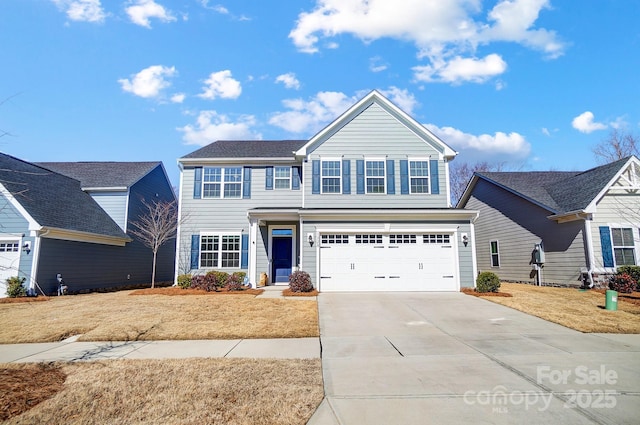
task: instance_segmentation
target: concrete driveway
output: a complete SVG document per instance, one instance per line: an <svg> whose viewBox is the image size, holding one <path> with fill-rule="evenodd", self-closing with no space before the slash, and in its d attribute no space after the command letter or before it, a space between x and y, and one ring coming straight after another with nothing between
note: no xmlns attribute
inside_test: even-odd
<svg viewBox="0 0 640 425"><path fill-rule="evenodd" d="M514 423L585 424L640 424L640 335L584 334L487 301L458 293L323 293L318 297L320 320L323 368L326 398L308 424L510 424Z"/></svg>

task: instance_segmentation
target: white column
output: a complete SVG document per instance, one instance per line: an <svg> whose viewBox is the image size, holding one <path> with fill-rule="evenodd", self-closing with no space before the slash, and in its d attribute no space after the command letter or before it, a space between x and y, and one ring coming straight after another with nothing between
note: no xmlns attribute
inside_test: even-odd
<svg viewBox="0 0 640 425"><path fill-rule="evenodd" d="M256 274L257 274L257 237L258 223L256 219L250 219L249 240L249 266L248 270L249 282L252 288L257 288L257 282L258 282Z"/></svg>

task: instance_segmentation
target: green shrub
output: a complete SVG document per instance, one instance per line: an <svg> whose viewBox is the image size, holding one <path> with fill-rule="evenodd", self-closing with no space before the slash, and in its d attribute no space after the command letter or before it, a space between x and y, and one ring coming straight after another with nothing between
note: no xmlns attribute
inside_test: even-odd
<svg viewBox="0 0 640 425"><path fill-rule="evenodd" d="M192 281L192 275L190 274L182 274L177 276L177 285L183 289L187 289L191 287Z"/></svg>
<svg viewBox="0 0 640 425"><path fill-rule="evenodd" d="M476 288L477 292L483 293L490 292L498 292L500 285L500 279L495 273L491 272L483 272L478 275L476 282Z"/></svg>
<svg viewBox="0 0 640 425"><path fill-rule="evenodd" d="M640 266L626 265L628 266L620 266L617 270L618 274L623 273L627 274L635 281L636 285L636 290L640 292Z"/></svg>
<svg viewBox="0 0 640 425"><path fill-rule="evenodd" d="M311 292L314 288L311 282L310 276L307 272L301 271L296 271L289 276L289 287L292 292Z"/></svg>
<svg viewBox="0 0 640 425"><path fill-rule="evenodd" d="M6 291L7 296L13 298L26 296L26 289L23 285L26 279L23 277L14 276L6 279L7 288Z"/></svg>
<svg viewBox="0 0 640 425"><path fill-rule="evenodd" d="M636 283L630 275L625 273L618 273L610 277L609 284L609 289L616 291L620 293L632 293L636 288Z"/></svg>
<svg viewBox="0 0 640 425"><path fill-rule="evenodd" d="M219 271L211 271L206 274L207 278L213 279L213 285L215 286L216 290L225 286L226 285L229 278L229 274L227 272Z"/></svg>
<svg viewBox="0 0 640 425"><path fill-rule="evenodd" d="M241 291L247 288L243 285L244 276L242 275L245 273L237 272L228 276L225 287L230 291Z"/></svg>

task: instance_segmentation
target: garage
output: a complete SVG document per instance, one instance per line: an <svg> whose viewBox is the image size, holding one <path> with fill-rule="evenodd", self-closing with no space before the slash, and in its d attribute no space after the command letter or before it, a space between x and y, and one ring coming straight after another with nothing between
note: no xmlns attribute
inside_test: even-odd
<svg viewBox="0 0 640 425"><path fill-rule="evenodd" d="M320 291L459 291L459 280L453 234L448 233L326 233L319 235L320 242L319 247Z"/></svg>
<svg viewBox="0 0 640 425"><path fill-rule="evenodd" d="M20 255L19 245L19 240L0 240L0 297L6 297L6 279L18 275Z"/></svg>

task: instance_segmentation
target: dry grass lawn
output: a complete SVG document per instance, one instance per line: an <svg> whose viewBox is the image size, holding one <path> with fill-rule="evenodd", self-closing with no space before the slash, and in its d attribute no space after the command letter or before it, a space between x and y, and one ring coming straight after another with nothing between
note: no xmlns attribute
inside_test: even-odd
<svg viewBox="0 0 640 425"><path fill-rule="evenodd" d="M182 359L178 360L118 360L83 363L56 364L49 368L67 376L63 387L50 393L50 398L7 420L6 424L133 424L305 424L323 399L323 390L320 360L224 359ZM23 384L14 391L0 391L0 406L14 406L29 396L18 393L29 386ZM35 377L42 374L41 368L32 364L4 364L0 369L23 376L31 369ZM33 388L38 387L38 381L34 379L30 381ZM5 414L6 407L2 407L0 414Z"/></svg>
<svg viewBox="0 0 640 425"><path fill-rule="evenodd" d="M542 287L523 284L501 283L500 292L510 293L513 297L487 297L487 300L510 307L541 318L582 332L595 333L640 333L640 305L625 300L624 294L620 294L618 300L618 311L611 311L605 310L605 294L592 290L584 291L568 288ZM632 300L637 298L640 294L634 293Z"/></svg>
<svg viewBox="0 0 640 425"><path fill-rule="evenodd" d="M248 295L206 293L202 295L176 296L156 295L131 296L131 291L111 292L48 298L47 302L33 302L0 304L0 343L53 342L75 335L82 334L81 341L128 340L240 339L314 337L319 335L317 305L313 300L305 301L281 299L263 299Z"/></svg>

